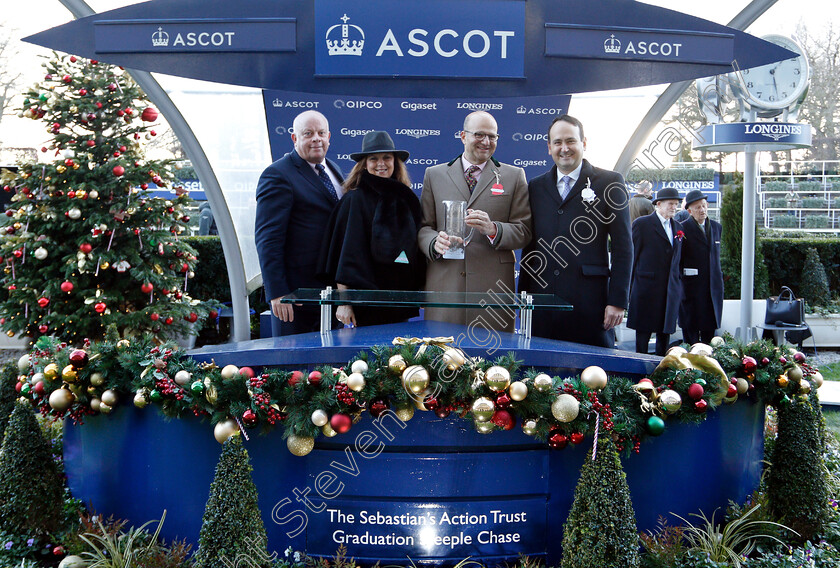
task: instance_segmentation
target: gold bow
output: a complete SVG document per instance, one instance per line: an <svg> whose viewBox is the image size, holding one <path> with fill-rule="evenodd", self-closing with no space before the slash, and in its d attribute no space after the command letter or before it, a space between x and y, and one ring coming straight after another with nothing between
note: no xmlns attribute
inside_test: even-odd
<svg viewBox="0 0 840 568"><path fill-rule="evenodd" d="M395 345L410 345L419 344L443 346L454 342L454 337L449 336L447 337L426 337L422 338L414 337L398 337L393 339L392 344Z"/></svg>
<svg viewBox="0 0 840 568"><path fill-rule="evenodd" d="M719 386L714 390L716 403L720 403L726 394L729 386L729 379L717 360L709 356L676 351L672 351L664 357L654 371L655 373L668 368L680 370L687 369L695 369L713 375L719 379Z"/></svg>
<svg viewBox="0 0 840 568"><path fill-rule="evenodd" d="M633 388L641 400L640 408L644 413L657 414L661 416L665 416L665 412L663 411L659 402L659 393L654 386L635 384Z"/></svg>

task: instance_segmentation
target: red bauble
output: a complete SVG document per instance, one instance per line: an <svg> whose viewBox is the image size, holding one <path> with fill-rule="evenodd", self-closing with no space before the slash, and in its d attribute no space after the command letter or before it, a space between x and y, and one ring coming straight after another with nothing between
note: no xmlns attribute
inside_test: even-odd
<svg viewBox="0 0 840 568"><path fill-rule="evenodd" d="M783 365L784 365L787 363L787 359L784 357L779 357L779 363Z"/></svg>
<svg viewBox="0 0 840 568"><path fill-rule="evenodd" d="M46 297L42 297L37 300L38 305L42 308L44 308L49 305L50 300Z"/></svg>
<svg viewBox="0 0 840 568"><path fill-rule="evenodd" d="M375 418L379 417L390 408L386 399L382 398L377 398L372 400L369 406L369 411L371 415Z"/></svg>
<svg viewBox="0 0 840 568"><path fill-rule="evenodd" d="M510 406L511 401L510 396L506 392L502 392L497 395L495 402L496 407L501 408L506 408Z"/></svg>
<svg viewBox="0 0 840 568"><path fill-rule="evenodd" d="M81 349L74 349L69 356L69 360L72 366L76 369L82 369L87 365L89 360L89 356L87 352Z"/></svg>
<svg viewBox="0 0 840 568"><path fill-rule="evenodd" d="M168 295L169 293L169 289L165 288L164 288L160 290L163 295Z"/></svg>
<svg viewBox="0 0 840 568"><path fill-rule="evenodd" d="M94 147L95 145L95 141L93 140L87 140L86 144L87 144L88 147Z"/></svg>
<svg viewBox="0 0 840 568"><path fill-rule="evenodd" d="M116 91L117 87L117 85L113 83L112 83L108 85L107 88L110 92L112 92Z"/></svg>
<svg viewBox="0 0 840 568"><path fill-rule="evenodd" d="M515 425L515 419L507 410L501 409L495 411L491 419L494 424L506 430L511 430Z"/></svg>
<svg viewBox="0 0 840 568"><path fill-rule="evenodd" d="M23 254L22 250L18 249L17 249L13 251L13 256L16 258L20 258L24 255Z"/></svg>
<svg viewBox="0 0 840 568"><path fill-rule="evenodd" d="M12 217L14 215L14 211L10 209L6 211L6 214L8 217Z"/></svg>
<svg viewBox="0 0 840 568"><path fill-rule="evenodd" d="M250 428L255 427L258 423L258 418L256 414L250 409L248 409L242 413L242 421L245 426Z"/></svg>
<svg viewBox="0 0 840 568"><path fill-rule="evenodd" d="M697 383L693 383L695 384L690 385L688 389L688 394L690 398L696 401L700 400L703 396L704 392L703 386Z"/></svg>
<svg viewBox="0 0 840 568"><path fill-rule="evenodd" d="M570 435L570 439L573 444L579 444L583 442L584 438L584 434L580 432L574 432Z"/></svg>
<svg viewBox="0 0 840 568"><path fill-rule="evenodd" d="M217 317L218 319L219 314L217 310L210 310L209 314L208 312L208 317L213 320L215 320Z"/></svg>
<svg viewBox="0 0 840 568"><path fill-rule="evenodd" d="M796 352L794 355L794 361L799 364L803 364L806 360L806 356L801 352Z"/></svg>
<svg viewBox="0 0 840 568"><path fill-rule="evenodd" d="M120 176L124 175L125 171L124 167L118 165L114 167L112 171L113 171L114 175L119 177Z"/></svg>
<svg viewBox="0 0 840 568"><path fill-rule="evenodd" d="M167 325L171 325L174 321L173 317L169 316L164 320L164 323Z"/></svg>
<svg viewBox="0 0 840 568"><path fill-rule="evenodd" d="M144 293L151 293L153 290L153 286L150 282L146 282L141 285L141 291Z"/></svg>
<svg viewBox="0 0 840 568"><path fill-rule="evenodd" d="M32 390L37 394L40 395L44 395L45 391L44 381L39 381L39 382L35 384Z"/></svg>
<svg viewBox="0 0 840 568"><path fill-rule="evenodd" d="M439 408L440 404L436 397L430 394L424 397L423 404L426 409L434 411Z"/></svg>
<svg viewBox="0 0 840 568"><path fill-rule="evenodd" d="M78 59L74 56L72 56L68 59L70 59L70 62L75 63L77 60Z"/></svg>
<svg viewBox="0 0 840 568"><path fill-rule="evenodd" d="M38 329L41 334L46 334L48 331L48 326L45 324L41 324Z"/></svg>
<svg viewBox="0 0 840 568"><path fill-rule="evenodd" d="M99 302L95 304L94 308L96 312L101 314L105 311L107 306L104 302Z"/></svg>
<svg viewBox="0 0 840 568"><path fill-rule="evenodd" d="M60 286L61 291L66 292L68 293L72 291L74 287L73 283L69 281L64 281Z"/></svg>
<svg viewBox="0 0 840 568"><path fill-rule="evenodd" d="M88 243L82 243L79 248L80 251L85 254L89 254L92 250L92 246Z"/></svg>
<svg viewBox="0 0 840 568"><path fill-rule="evenodd" d="M447 418L450 414L450 412L449 408L445 407L439 407L439 408L435 410L435 413L438 418L443 419Z"/></svg>
<svg viewBox="0 0 840 568"><path fill-rule="evenodd" d="M142 111L141 115L141 119L147 122L151 122L155 121L158 117L159 113L154 107L148 107Z"/></svg>
<svg viewBox="0 0 840 568"><path fill-rule="evenodd" d="M72 199L72 197L73 199L76 195L75 191L68 191L67 196Z"/></svg>
<svg viewBox="0 0 840 568"><path fill-rule="evenodd" d="M761 361L761 365L764 366L768 365L770 361L769 358L765 357L763 357Z"/></svg>
<svg viewBox="0 0 840 568"><path fill-rule="evenodd" d="M695 407L698 412L704 412L707 410L708 404L705 400L697 400L699 401L695 402Z"/></svg>
<svg viewBox="0 0 840 568"><path fill-rule="evenodd" d="M345 414L340 413L333 415L330 419L330 425L338 434L342 434L347 432L351 428L352 422L351 417Z"/></svg>
<svg viewBox="0 0 840 568"><path fill-rule="evenodd" d="M565 448L568 444L568 437L562 433L562 431L558 429L553 429L549 432L548 441L549 446L553 449L561 449Z"/></svg>
<svg viewBox="0 0 840 568"><path fill-rule="evenodd" d="M78 93L80 96L84 96L87 94L87 90L84 88L80 88L82 89L79 89Z"/></svg>
<svg viewBox="0 0 840 568"><path fill-rule="evenodd" d="M154 312L150 314L150 319L153 321L157 321L160 319L160 315L158 313Z"/></svg>
<svg viewBox="0 0 840 568"><path fill-rule="evenodd" d="M742 360L742 364L744 368L744 371L748 374L752 374L755 370L757 366L757 362L754 358L749 356L745 356Z"/></svg>
<svg viewBox="0 0 840 568"><path fill-rule="evenodd" d="M185 318L188 322L193 323L197 321L198 317L198 316L195 312L191 312L190 314L185 317Z"/></svg>
<svg viewBox="0 0 840 568"><path fill-rule="evenodd" d="M65 550L63 546L60 545L53 548L53 555L58 556L62 556L65 554Z"/></svg>
<svg viewBox="0 0 840 568"><path fill-rule="evenodd" d="M22 388L23 384L24 383L18 382L17 381L15 388L16 392L19 394Z"/></svg>
<svg viewBox="0 0 840 568"><path fill-rule="evenodd" d="M68 84L72 81L72 77L69 75L65 75L62 77L62 81Z"/></svg>
<svg viewBox="0 0 840 568"><path fill-rule="evenodd" d="M303 372L295 370L297 371L293 371L288 381L289 385L294 387L303 380Z"/></svg>
<svg viewBox="0 0 840 568"><path fill-rule="evenodd" d="M318 385L320 382L322 378L322 373L316 370L311 372L308 377L309 383L313 385Z"/></svg>
<svg viewBox="0 0 840 568"><path fill-rule="evenodd" d="M255 373L253 369L251 367L245 366L246 367L241 367L239 370L239 374L244 377L248 379L254 378L255 377Z"/></svg>

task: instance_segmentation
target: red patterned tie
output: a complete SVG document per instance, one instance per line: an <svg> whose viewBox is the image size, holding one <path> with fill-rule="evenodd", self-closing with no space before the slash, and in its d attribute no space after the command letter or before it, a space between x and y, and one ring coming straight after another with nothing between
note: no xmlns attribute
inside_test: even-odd
<svg viewBox="0 0 840 568"><path fill-rule="evenodd" d="M472 165L465 171L465 178L470 192L471 194L477 184L478 179L476 175L480 170L479 166Z"/></svg>

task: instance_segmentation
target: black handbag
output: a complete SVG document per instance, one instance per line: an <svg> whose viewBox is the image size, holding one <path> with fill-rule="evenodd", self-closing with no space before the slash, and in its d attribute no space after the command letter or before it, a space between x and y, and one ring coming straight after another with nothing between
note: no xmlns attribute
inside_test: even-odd
<svg viewBox="0 0 840 568"><path fill-rule="evenodd" d="M779 296L772 296L766 299L766 306L765 325L802 325L804 321L804 306L802 300L795 297L791 289L785 286L783 286Z"/></svg>

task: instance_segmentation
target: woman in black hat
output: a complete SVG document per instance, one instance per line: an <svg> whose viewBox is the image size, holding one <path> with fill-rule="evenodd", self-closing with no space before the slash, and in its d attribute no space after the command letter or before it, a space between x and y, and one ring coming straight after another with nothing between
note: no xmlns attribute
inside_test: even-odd
<svg viewBox="0 0 840 568"><path fill-rule="evenodd" d="M410 188L410 180L404 163L410 153L396 149L388 132L374 131L365 134L361 152L350 154L356 164L345 180L346 193L333 211L321 250L319 265L320 276L326 283L336 285L339 289L386 290L422 290L425 280L425 259L418 249L416 238L422 215L419 200ZM418 313L417 308L377 308L365 306L339 306L335 316L346 325L370 325L405 321Z"/></svg>

